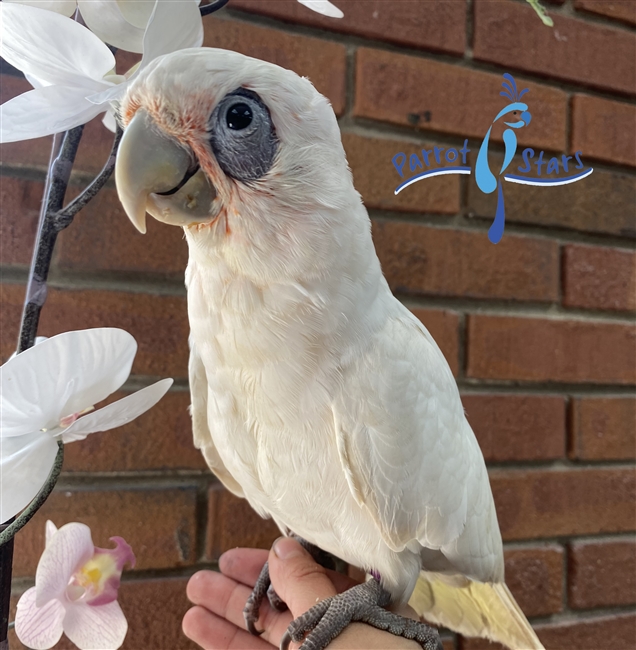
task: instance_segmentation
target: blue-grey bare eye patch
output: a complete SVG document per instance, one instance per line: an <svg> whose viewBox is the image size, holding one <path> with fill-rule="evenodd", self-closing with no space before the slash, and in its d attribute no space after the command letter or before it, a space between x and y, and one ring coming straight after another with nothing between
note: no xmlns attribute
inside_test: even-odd
<svg viewBox="0 0 636 650"><path fill-rule="evenodd" d="M256 180L264 176L272 167L278 148L278 141L269 111L258 95L252 91L243 88L239 88L224 97L214 110L209 120L210 141L213 152L222 170L232 178L242 181Z"/></svg>

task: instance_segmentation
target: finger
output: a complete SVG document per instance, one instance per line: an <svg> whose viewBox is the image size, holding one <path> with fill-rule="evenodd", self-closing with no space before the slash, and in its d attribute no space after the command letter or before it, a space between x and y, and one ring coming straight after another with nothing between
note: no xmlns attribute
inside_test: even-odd
<svg viewBox="0 0 636 650"><path fill-rule="evenodd" d="M223 553L219 559L219 567L222 573L250 587L254 586L262 568L268 558L268 551L260 549L236 548Z"/></svg>
<svg viewBox="0 0 636 650"><path fill-rule="evenodd" d="M211 571L199 571L190 578L187 587L187 596L193 604L203 607L211 613L223 618L236 627L245 630L245 622L243 612L244 608L252 589L235 581L222 574ZM261 637L277 645L292 619L290 612L277 612L270 607L268 601L264 600L260 609L259 620L255 626L260 630L264 630Z"/></svg>
<svg viewBox="0 0 636 650"><path fill-rule="evenodd" d="M305 549L293 538L283 537L276 541L269 555L269 567L271 580L277 593L289 607L295 618L306 611L320 600L337 594L334 585L328 577L324 568L317 564Z"/></svg>
<svg viewBox="0 0 636 650"><path fill-rule="evenodd" d="M190 609L183 618L182 627L184 634L193 641L206 650L272 650L273 646L262 639L253 636L246 631L239 628L231 623L201 607L197 606Z"/></svg>
<svg viewBox="0 0 636 650"><path fill-rule="evenodd" d="M223 574L250 587L253 587L264 564L268 557L268 552L258 549L236 548L226 552L219 558L219 568ZM326 574L334 585L338 594L359 583L349 577L336 571L327 569Z"/></svg>

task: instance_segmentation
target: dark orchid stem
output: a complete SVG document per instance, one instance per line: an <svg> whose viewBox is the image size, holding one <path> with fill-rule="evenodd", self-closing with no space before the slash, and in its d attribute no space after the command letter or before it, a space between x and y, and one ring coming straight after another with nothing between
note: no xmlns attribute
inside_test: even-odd
<svg viewBox="0 0 636 650"><path fill-rule="evenodd" d="M58 232L69 226L75 215L93 199L111 177L115 167L117 151L123 134L123 131L118 125L109 158L102 170L94 180L85 188L83 192L55 215L54 220L54 225Z"/></svg>
<svg viewBox="0 0 636 650"><path fill-rule="evenodd" d="M213 0L206 5L199 7L202 18L203 17L217 11L225 6L230 0Z"/></svg>
<svg viewBox="0 0 636 650"><path fill-rule="evenodd" d="M55 223L55 216L63 207L64 197L83 130L83 125L74 128L64 134L60 151L50 167L48 185L41 212L35 249L29 276L18 344L18 354L34 345L41 310L47 296L47 281L52 255L58 232Z"/></svg>

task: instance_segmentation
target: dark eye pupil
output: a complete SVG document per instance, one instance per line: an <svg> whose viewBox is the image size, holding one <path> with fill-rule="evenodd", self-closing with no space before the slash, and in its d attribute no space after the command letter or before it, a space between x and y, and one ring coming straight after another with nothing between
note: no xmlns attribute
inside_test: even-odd
<svg viewBox="0 0 636 650"><path fill-rule="evenodd" d="M251 108L245 103L238 103L231 106L227 113L226 119L228 127L233 130L241 130L249 126L253 118Z"/></svg>

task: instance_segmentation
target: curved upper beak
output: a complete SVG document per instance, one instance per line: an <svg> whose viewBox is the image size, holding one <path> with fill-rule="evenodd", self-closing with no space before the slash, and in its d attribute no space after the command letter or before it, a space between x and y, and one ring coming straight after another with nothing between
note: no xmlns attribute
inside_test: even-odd
<svg viewBox="0 0 636 650"><path fill-rule="evenodd" d="M184 226L209 220L216 192L190 152L177 141L163 133L144 110L140 108L128 125L123 135L118 151L115 169L115 180L120 200L129 218L140 232L146 233L146 212L167 223Z"/></svg>

